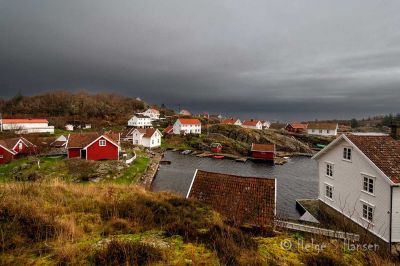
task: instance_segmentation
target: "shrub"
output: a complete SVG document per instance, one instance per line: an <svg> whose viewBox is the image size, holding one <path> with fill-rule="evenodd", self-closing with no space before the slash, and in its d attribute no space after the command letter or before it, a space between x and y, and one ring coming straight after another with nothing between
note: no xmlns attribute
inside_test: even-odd
<svg viewBox="0 0 400 266"><path fill-rule="evenodd" d="M127 220L119 218L114 218L110 220L109 220L105 226L103 230L103 234L105 235L120 234L128 234L136 232L136 231Z"/></svg>
<svg viewBox="0 0 400 266"><path fill-rule="evenodd" d="M145 265L159 261L162 259L162 252L158 249L142 243L118 240L111 240L107 245L98 251L94 254L93 261L95 265Z"/></svg>
<svg viewBox="0 0 400 266"><path fill-rule="evenodd" d="M71 159L66 161L66 165L69 173L74 176L80 181L86 182L93 178L97 177L96 170L96 163L91 161L88 161L80 159Z"/></svg>
<svg viewBox="0 0 400 266"><path fill-rule="evenodd" d="M311 255L311 254L304 256L303 261L306 265L313 266L338 266L345 265L339 258L330 256L326 254L320 253L316 255L314 254Z"/></svg>

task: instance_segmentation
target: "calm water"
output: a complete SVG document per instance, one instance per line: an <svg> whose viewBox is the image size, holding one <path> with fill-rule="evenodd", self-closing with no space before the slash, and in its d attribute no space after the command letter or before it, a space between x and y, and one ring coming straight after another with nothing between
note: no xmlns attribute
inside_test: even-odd
<svg viewBox="0 0 400 266"><path fill-rule="evenodd" d="M289 162L282 166L276 165L276 166L260 163L254 163L250 161L243 163L227 159L221 160L217 160L210 158L199 158L195 156L187 155L182 155L177 152L167 151L164 159L173 162L169 165L161 165L153 184L153 191L170 191L186 196L193 176L196 169L217 172L240 175L273 178L277 178L277 212L280 217L296 218L300 217L295 208L295 199L316 198L318 195L318 187L317 166L316 162L306 157L297 157L291 158Z"/></svg>

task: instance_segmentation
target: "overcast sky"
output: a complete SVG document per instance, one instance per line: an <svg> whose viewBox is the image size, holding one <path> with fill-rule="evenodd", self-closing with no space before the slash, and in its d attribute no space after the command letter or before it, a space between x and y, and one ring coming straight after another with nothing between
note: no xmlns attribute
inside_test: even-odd
<svg viewBox="0 0 400 266"><path fill-rule="evenodd" d="M271 1L167 0L89 0L0 0L0 96L9 97L21 91L25 96L56 89L75 90L84 89L95 92L107 91L130 96L138 96L151 103L163 104L176 109L178 104L194 112L207 111L257 118L288 120L360 117L375 114L400 111L400 1L360 0L281 0Z"/></svg>

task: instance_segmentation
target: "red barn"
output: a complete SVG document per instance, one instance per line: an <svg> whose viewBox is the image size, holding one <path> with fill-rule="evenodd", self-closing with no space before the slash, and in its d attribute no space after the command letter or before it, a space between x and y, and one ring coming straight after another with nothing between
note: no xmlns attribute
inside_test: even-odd
<svg viewBox="0 0 400 266"><path fill-rule="evenodd" d="M73 134L69 135L67 145L68 154L68 158L81 158L87 160L119 160L120 144L120 134L105 134L101 135L97 133L86 133L84 134Z"/></svg>
<svg viewBox="0 0 400 266"><path fill-rule="evenodd" d="M290 131L288 132L299 133L303 133L307 130L308 126L308 124L296 123L286 124L285 130Z"/></svg>
<svg viewBox="0 0 400 266"><path fill-rule="evenodd" d="M0 140L0 164L5 164L13 160L15 157L17 153L11 149L9 149L8 145L4 140Z"/></svg>
<svg viewBox="0 0 400 266"><path fill-rule="evenodd" d="M251 154L253 158L257 159L274 160L275 156L275 144L254 144L253 142L251 149Z"/></svg>

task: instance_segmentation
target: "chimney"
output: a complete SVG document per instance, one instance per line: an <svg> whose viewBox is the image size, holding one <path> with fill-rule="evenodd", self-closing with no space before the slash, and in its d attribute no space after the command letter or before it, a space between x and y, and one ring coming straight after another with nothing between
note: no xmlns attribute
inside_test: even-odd
<svg viewBox="0 0 400 266"><path fill-rule="evenodd" d="M400 140L400 128L399 124L393 123L391 126L391 137L396 140Z"/></svg>

